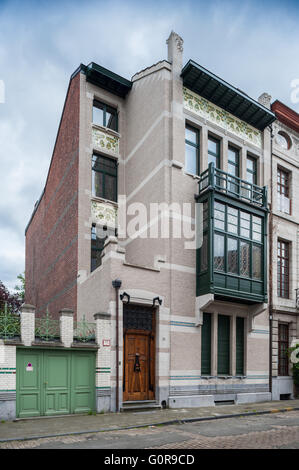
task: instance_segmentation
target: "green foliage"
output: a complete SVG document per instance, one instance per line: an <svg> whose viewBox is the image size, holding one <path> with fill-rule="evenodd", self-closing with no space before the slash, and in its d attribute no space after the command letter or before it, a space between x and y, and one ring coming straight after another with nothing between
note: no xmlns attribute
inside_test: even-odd
<svg viewBox="0 0 299 470"><path fill-rule="evenodd" d="M21 285L17 285L15 286L15 290L18 291L18 295L22 303L24 303L25 295L25 272L22 273L24 274L20 273L17 277L17 278L20 282Z"/></svg>
<svg viewBox="0 0 299 470"><path fill-rule="evenodd" d="M293 380L295 385L298 386L299 386L299 362L295 363L292 362L292 366ZM292 352L297 349L299 350L299 344L297 343L296 345L288 349L288 356L291 357ZM299 351L296 356L299 357Z"/></svg>

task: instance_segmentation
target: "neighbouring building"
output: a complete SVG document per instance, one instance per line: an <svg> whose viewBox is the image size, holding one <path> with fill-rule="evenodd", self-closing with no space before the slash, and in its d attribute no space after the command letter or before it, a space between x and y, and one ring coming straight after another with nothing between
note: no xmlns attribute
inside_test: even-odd
<svg viewBox="0 0 299 470"><path fill-rule="evenodd" d="M285 171L289 176L280 175L280 188L292 182L292 195L296 189L290 174L297 165L298 135L290 123L276 122L274 132L280 128L294 143L294 149L283 149L275 140L271 159L271 126L278 111L277 101L270 110L270 96L264 93L257 101L190 59L183 68L183 40L173 31L167 41L169 57L137 73L129 81L94 63L79 66L71 77L45 188L26 229L26 304L35 305L37 317L48 309L54 317L63 308L74 310L77 321L85 315L90 323L95 316L103 320L103 338L96 373L96 410L114 410L142 405L180 407L214 405L221 402L247 403L271 399L269 324L269 284L268 267L276 257L278 243L281 260L296 250L297 220L293 195L290 215L278 211L277 196L273 198L273 224L278 226L273 235L273 254L269 258L269 211L271 200L271 177L275 186L279 171ZM286 332L278 325L290 323L290 338L295 331L294 289L296 285L296 264L291 264L289 295L273 295L273 339L277 339L276 326L283 338ZM192 245L186 228L196 229L200 245ZM277 282L274 260L272 279L285 294L286 283L283 277ZM287 208L287 194L282 192L281 207Z"/></svg>
<svg viewBox="0 0 299 470"><path fill-rule="evenodd" d="M297 339L299 330L298 315L299 304L298 300L299 248L299 116L296 112L277 100L270 107L274 111L277 119L273 125L273 143L271 160L272 182L271 189L272 195L272 208L270 217L269 230L272 238L271 242L272 250L270 267L270 288L273 294L269 299L270 314L272 312L272 399L293 398L293 382L291 374L291 366L286 351L290 346L293 339Z"/></svg>

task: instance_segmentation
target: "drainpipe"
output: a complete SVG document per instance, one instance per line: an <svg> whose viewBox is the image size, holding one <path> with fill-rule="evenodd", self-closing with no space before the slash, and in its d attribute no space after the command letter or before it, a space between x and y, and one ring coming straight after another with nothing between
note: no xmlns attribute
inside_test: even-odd
<svg viewBox="0 0 299 470"><path fill-rule="evenodd" d="M120 411L119 410L119 290L121 286L122 282L120 279L116 279L112 281L112 285L115 290L116 300L116 412Z"/></svg>
<svg viewBox="0 0 299 470"><path fill-rule="evenodd" d="M273 258L273 130L272 126L273 125L269 126L271 132L270 151L270 169L271 175L270 182L271 204L270 203L269 226L269 255L270 259L269 266L269 392L272 393L272 331L273 309L273 262L272 264Z"/></svg>

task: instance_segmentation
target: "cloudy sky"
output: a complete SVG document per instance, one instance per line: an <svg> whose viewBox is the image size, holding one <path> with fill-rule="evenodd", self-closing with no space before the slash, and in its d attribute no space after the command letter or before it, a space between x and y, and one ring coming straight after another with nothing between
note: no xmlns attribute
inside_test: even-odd
<svg viewBox="0 0 299 470"><path fill-rule="evenodd" d="M24 232L35 202L41 194L45 181L70 75L80 63L96 62L129 79L137 71L166 57L166 40L172 28L184 38L184 63L191 58L256 99L265 90L275 99L279 99L299 112L299 104L291 102L291 81L299 78L299 1L234 1L168 0L134 1L130 0L42 1L10 1L0 0L0 79L5 85L5 102L0 103L0 279L10 288L14 287L17 275L24 270L25 241Z"/></svg>

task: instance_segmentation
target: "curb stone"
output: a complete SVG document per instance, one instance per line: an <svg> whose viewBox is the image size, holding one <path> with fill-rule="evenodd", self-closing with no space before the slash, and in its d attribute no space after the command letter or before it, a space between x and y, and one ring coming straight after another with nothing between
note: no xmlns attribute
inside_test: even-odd
<svg viewBox="0 0 299 470"><path fill-rule="evenodd" d="M27 437L20 437L4 439L0 439L0 443L8 442L21 441L26 441L47 438L86 434L114 431L119 431L142 428L150 427L154 427L160 425L171 425L175 424L179 425L182 424L195 422L208 421L220 419L241 417L259 415L263 415L282 412L299 411L299 407L287 407L287 408L264 410L251 412L236 413L234 414L226 414L214 416L200 417L195 418L175 419L153 423L142 424L138 425L119 427L98 429L94 430L74 431L58 434L39 435Z"/></svg>

